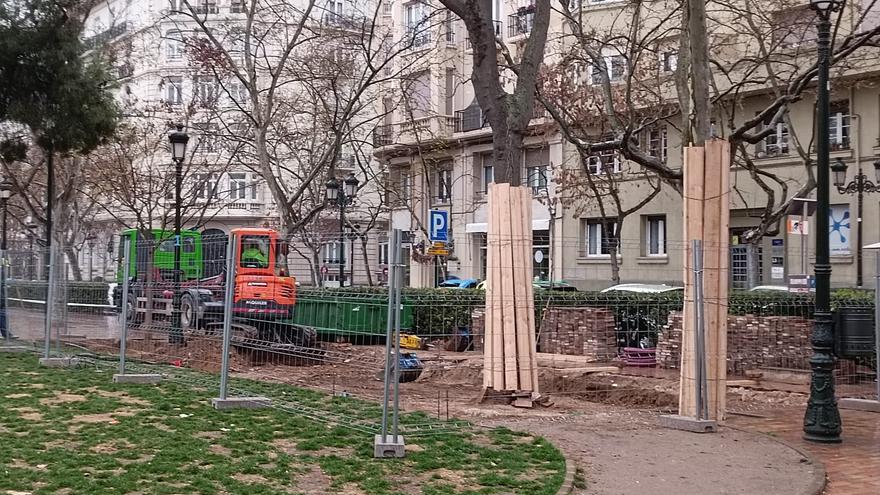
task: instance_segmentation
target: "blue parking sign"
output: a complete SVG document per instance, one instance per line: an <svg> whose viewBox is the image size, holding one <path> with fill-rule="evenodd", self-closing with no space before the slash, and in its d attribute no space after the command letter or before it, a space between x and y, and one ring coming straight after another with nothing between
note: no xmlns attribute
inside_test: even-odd
<svg viewBox="0 0 880 495"><path fill-rule="evenodd" d="M430 210L429 215L429 241L448 242L448 212L444 210Z"/></svg>

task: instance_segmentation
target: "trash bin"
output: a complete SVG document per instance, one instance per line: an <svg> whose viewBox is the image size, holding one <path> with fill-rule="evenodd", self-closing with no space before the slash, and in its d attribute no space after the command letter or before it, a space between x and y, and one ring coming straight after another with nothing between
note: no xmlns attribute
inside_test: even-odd
<svg viewBox="0 0 880 495"><path fill-rule="evenodd" d="M834 313L834 350L836 355L841 358L871 357L875 354L875 341L874 334L875 329L874 316L874 309L866 307L841 307Z"/></svg>

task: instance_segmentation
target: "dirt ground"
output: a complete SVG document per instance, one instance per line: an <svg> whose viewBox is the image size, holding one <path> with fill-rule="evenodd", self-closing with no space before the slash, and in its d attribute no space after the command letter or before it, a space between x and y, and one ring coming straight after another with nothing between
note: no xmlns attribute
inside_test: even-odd
<svg viewBox="0 0 880 495"><path fill-rule="evenodd" d="M592 364L565 363L565 367L542 367L539 376L542 393L549 394L554 405L520 410L505 404L480 404L482 360L479 354L438 351L416 351L426 368L417 381L401 384L401 408L421 411L440 417L458 417L485 426L504 426L546 436L583 470L588 487L575 493L590 494L794 494L807 493L815 468L801 454L768 438L727 428L716 434L700 435L658 427L656 416L677 408L677 380L667 377L651 377L587 371ZM384 346L355 346L348 344L327 344L324 364L304 365L298 358L238 350L232 353L232 372L239 377L281 382L372 399L380 398L383 390L380 376L384 361ZM161 341L134 340L128 345L133 356L158 362L173 362L214 372L220 351L211 339L191 341L186 347L173 346ZM800 393L728 388L728 403L731 413L753 416L778 407L803 405L807 398Z"/></svg>

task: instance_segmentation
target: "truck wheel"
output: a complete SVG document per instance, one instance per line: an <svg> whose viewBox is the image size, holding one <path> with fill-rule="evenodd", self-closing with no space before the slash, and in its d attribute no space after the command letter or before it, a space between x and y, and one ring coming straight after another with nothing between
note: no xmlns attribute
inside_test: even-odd
<svg viewBox="0 0 880 495"><path fill-rule="evenodd" d="M191 333L196 331L198 328L198 311L197 306L191 294L183 294L180 303L180 313L181 329L185 332Z"/></svg>
<svg viewBox="0 0 880 495"><path fill-rule="evenodd" d="M317 330L311 327L299 326L294 326L294 343L299 346L307 348L318 348L318 339Z"/></svg>

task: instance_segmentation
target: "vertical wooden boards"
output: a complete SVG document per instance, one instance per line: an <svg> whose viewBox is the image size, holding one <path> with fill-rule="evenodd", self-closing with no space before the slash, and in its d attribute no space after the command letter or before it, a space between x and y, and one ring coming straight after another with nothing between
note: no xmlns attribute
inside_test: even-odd
<svg viewBox="0 0 880 495"><path fill-rule="evenodd" d="M484 388L492 388L494 383L495 356L495 330L494 325L495 319L492 312L495 306L494 302L495 272L496 259L494 247L494 234L487 228L487 238L486 263L487 261L484 319L484 338L483 351L484 355L483 382ZM488 226L496 225L494 208L491 207L497 203L495 184L488 184Z"/></svg>
<svg viewBox="0 0 880 495"><path fill-rule="evenodd" d="M684 153L684 178L685 182L684 225L686 246L684 263L685 299L683 328L679 415L696 416L696 378L694 302L692 240L699 239L703 241L703 271L705 330L705 346L708 411L710 419L720 420L724 417L726 386L727 315L729 253L729 188L730 146L725 140L714 139L707 142L705 148L687 146Z"/></svg>
<svg viewBox="0 0 880 495"><path fill-rule="evenodd" d="M533 298L530 289L532 276L531 239L531 221L530 208L531 196L522 194L528 192L524 187L511 188L512 215L511 222L512 228L513 256L513 271L515 287L515 296L516 324L514 336L516 341L518 368L518 390L534 390L531 371L532 363L529 333L533 331L533 326L529 327L529 300Z"/></svg>
<svg viewBox="0 0 880 495"><path fill-rule="evenodd" d="M683 310L682 357L680 387L679 414L686 416L696 416L696 410L696 362L694 358L694 350L696 345L695 336L693 270L693 254L691 240L702 238L703 223L704 173L704 148L686 147L684 151L684 162L683 167L684 177L685 203L684 236L685 244L683 265L684 269L683 279L685 283L685 304Z"/></svg>
<svg viewBox="0 0 880 495"><path fill-rule="evenodd" d="M532 248L531 191L524 187L512 187L508 184L490 184L489 189L489 210L487 240L487 275L484 359L484 386L495 390L524 391L537 391L536 345L532 277Z"/></svg>
<svg viewBox="0 0 880 495"><path fill-rule="evenodd" d="M522 267L525 274L525 291L524 298L527 304L526 318L523 331L527 340L528 352L528 360L527 367L530 377L531 388L527 389L535 392L539 392L536 347L536 329L534 295L534 287L532 283L534 256L533 252L532 207L532 193L527 187L519 188L522 198L523 212L522 219L525 236L523 246L526 257L526 261Z"/></svg>
<svg viewBox="0 0 880 495"><path fill-rule="evenodd" d="M507 206L499 213L501 238L499 243L502 255L499 260L502 262L500 283L501 287L503 308L502 312L504 349L504 380L502 388L506 390L518 390L516 331L517 320L515 308L517 304L515 290L515 273L514 268L519 260L515 259L513 223L520 224L512 221L515 208L514 201L519 198L508 184L499 184L499 188L503 191Z"/></svg>
<svg viewBox="0 0 880 495"><path fill-rule="evenodd" d="M725 410L726 384L727 299L728 291L727 271L722 269L728 263L729 253L729 197L728 193L730 149L729 143L722 140L711 140L706 143L706 222L704 226L705 258L706 316L706 347L709 414L710 418L721 421Z"/></svg>

